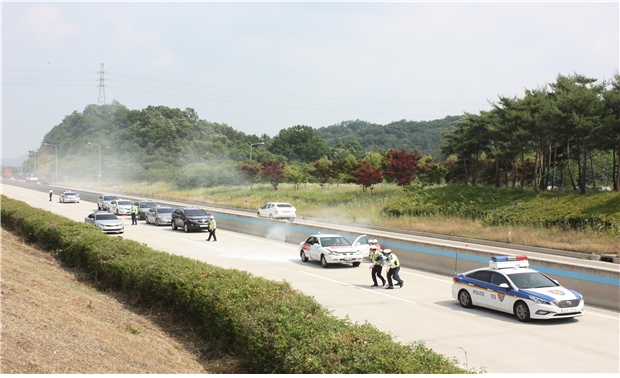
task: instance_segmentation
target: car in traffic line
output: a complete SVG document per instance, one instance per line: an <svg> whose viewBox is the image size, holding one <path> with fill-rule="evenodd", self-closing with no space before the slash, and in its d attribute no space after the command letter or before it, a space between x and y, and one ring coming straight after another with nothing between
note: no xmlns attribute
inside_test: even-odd
<svg viewBox="0 0 620 378"><path fill-rule="evenodd" d="M80 202L80 198L79 194L71 190L63 190L61 194L59 196L59 202L64 203L78 203Z"/></svg>
<svg viewBox="0 0 620 378"><path fill-rule="evenodd" d="M137 216L138 220L144 220L146 219L146 215L151 208L154 208L158 206L154 201L148 200L142 200L140 201L135 201L134 204L136 206L137 210Z"/></svg>
<svg viewBox="0 0 620 378"><path fill-rule="evenodd" d="M459 301L462 307L468 308L478 306L513 314L520 322L526 322L532 319L554 319L579 317L583 315L584 301L582 295L575 291L562 286L555 280L540 272L529 268L528 256L498 256L492 257L488 267L480 268L457 274L453 278L452 297Z"/></svg>
<svg viewBox="0 0 620 378"><path fill-rule="evenodd" d="M170 207L154 207L149 209L146 213L145 218L147 224L155 224L156 226L165 225L171 224L171 215L174 209Z"/></svg>
<svg viewBox="0 0 620 378"><path fill-rule="evenodd" d="M124 233L124 226L122 221L114 214L104 211L97 210L89 214L85 219L85 223L92 224L99 228L102 232L107 233L117 233L121 234Z"/></svg>
<svg viewBox="0 0 620 378"><path fill-rule="evenodd" d="M290 203L274 202L268 202L258 209L257 214L258 217L267 217L273 219L286 219L293 223L296 217L296 209Z"/></svg>
<svg viewBox="0 0 620 378"><path fill-rule="evenodd" d="M364 256L369 254L369 245L362 242L366 235L359 235L352 244L343 236L336 234L317 234L310 236L304 241L299 244L300 250L300 257L303 263L311 260L320 261L322 266L326 268L331 264L351 264L356 267L360 265Z"/></svg>
<svg viewBox="0 0 620 378"><path fill-rule="evenodd" d="M118 196L110 194L103 194L105 195L101 195L98 197L97 204L98 210L108 210L109 205L111 201L118 200L119 198Z"/></svg>
<svg viewBox="0 0 620 378"><path fill-rule="evenodd" d="M186 233L192 231L208 230L210 214L198 207L189 207L187 208L176 208L171 215L171 226L173 230L177 230L179 228L183 229Z"/></svg>
<svg viewBox="0 0 620 378"><path fill-rule="evenodd" d="M131 212L132 202L129 200L120 199L116 200L112 200L109 204L107 210L117 215L127 215L131 214Z"/></svg>

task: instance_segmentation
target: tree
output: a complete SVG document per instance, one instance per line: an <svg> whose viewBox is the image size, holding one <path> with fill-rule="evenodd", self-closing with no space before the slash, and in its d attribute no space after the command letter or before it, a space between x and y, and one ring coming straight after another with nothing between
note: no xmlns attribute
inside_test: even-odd
<svg viewBox="0 0 620 378"><path fill-rule="evenodd" d="M268 150L275 154L284 156L290 161L299 161L309 163L318 160L323 156L329 154L329 145L319 136L315 132L310 126L298 125L290 128L281 130L278 135L273 138Z"/></svg>
<svg viewBox="0 0 620 378"><path fill-rule="evenodd" d="M265 181L269 182L274 188L276 191L280 182L284 179L283 166L279 161L275 160L263 159L261 162L263 168L261 172L261 178Z"/></svg>
<svg viewBox="0 0 620 378"><path fill-rule="evenodd" d="M389 177L395 180L398 186L406 186L410 185L412 180L414 180L419 169L418 167L418 163L422 156L415 150L409 154L405 149L397 150L391 149L381 155L384 156L383 169L384 175Z"/></svg>
<svg viewBox="0 0 620 378"><path fill-rule="evenodd" d="M242 180L248 183L251 190L253 187L253 185L256 181L261 171L261 166L259 163L252 161L242 161L237 164L237 170L240 175Z"/></svg>
<svg viewBox="0 0 620 378"><path fill-rule="evenodd" d="M333 163L326 157L328 156L323 156L322 158L312 163L313 169L309 174L316 178L321 188L331 179L333 178L333 174L332 167Z"/></svg>
<svg viewBox="0 0 620 378"><path fill-rule="evenodd" d="M284 175L284 182L293 184L295 189L297 190L301 184L307 183L310 175L307 169L298 164L294 164L285 166L283 171Z"/></svg>
<svg viewBox="0 0 620 378"><path fill-rule="evenodd" d="M372 195L373 185L383 182L383 174L381 168L374 168L370 162L370 161L366 159L362 159L360 162L360 166L358 170L354 173L354 176L351 182L362 186L363 193L369 187Z"/></svg>

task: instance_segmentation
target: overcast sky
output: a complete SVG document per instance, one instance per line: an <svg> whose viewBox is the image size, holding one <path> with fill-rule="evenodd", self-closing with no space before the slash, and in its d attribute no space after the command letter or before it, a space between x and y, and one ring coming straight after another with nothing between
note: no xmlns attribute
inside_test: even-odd
<svg viewBox="0 0 620 378"><path fill-rule="evenodd" d="M577 73L601 80L610 78L619 69L619 2L477 2L473 3L375 2L313 3L277 2L259 3L163 2L110 3L2 2L2 157L15 158L41 146L44 135L74 111L82 112L87 105L100 103L100 64L104 64L105 99L108 104L115 100L131 109L143 109L150 105L195 109L201 119L225 124L249 134L274 136L282 129L300 124L317 128L357 119L383 124L402 119L420 121L488 110L500 95L523 97L524 89L533 89L554 81L558 74L567 75Z"/></svg>

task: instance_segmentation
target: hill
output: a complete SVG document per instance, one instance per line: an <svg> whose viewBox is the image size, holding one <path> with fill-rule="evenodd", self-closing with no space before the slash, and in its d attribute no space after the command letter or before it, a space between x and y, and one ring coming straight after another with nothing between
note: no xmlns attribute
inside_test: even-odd
<svg viewBox="0 0 620 378"><path fill-rule="evenodd" d="M360 120L346 121L333 125L317 129L317 134L332 146L340 142L344 144L350 140L357 140L365 150L380 151L404 148L410 151L416 149L423 155L430 155L437 159L441 157L439 146L442 140L442 132L449 132L457 128L457 123L463 116L448 116L442 119L430 121L409 121L405 120L395 121L385 125L375 124Z"/></svg>

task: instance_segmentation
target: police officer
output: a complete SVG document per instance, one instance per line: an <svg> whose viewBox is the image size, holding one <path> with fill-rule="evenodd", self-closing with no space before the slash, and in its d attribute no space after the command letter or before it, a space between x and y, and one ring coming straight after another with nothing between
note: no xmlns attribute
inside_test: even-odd
<svg viewBox="0 0 620 378"><path fill-rule="evenodd" d="M207 241L211 241L211 237L213 237L213 241L215 242L217 241L215 231L216 233L216 222L213 215L211 215L210 218L209 226L208 231L209 231L209 235L208 239L205 240Z"/></svg>
<svg viewBox="0 0 620 378"><path fill-rule="evenodd" d="M137 211L137 209L134 203L133 202L131 208L130 212L131 212L132 225L137 225L136 215Z"/></svg>
<svg viewBox="0 0 620 378"><path fill-rule="evenodd" d="M378 287L377 280L377 276L382 282L382 286L385 286L386 282L382 275L383 261L383 255L377 249L375 245L371 244L370 247L370 256L371 270L372 268L371 275L374 284L370 287Z"/></svg>
<svg viewBox="0 0 620 378"><path fill-rule="evenodd" d="M388 281L388 287L385 289L394 289L393 285L392 276L397 282L401 289L404 285L404 281L399 277L400 264L398 258L395 254L392 254L390 249L384 249L383 253L385 257L382 264L388 267L387 277Z"/></svg>
<svg viewBox="0 0 620 378"><path fill-rule="evenodd" d="M49 191L49 199L50 203L52 201L53 191L51 188Z"/></svg>

